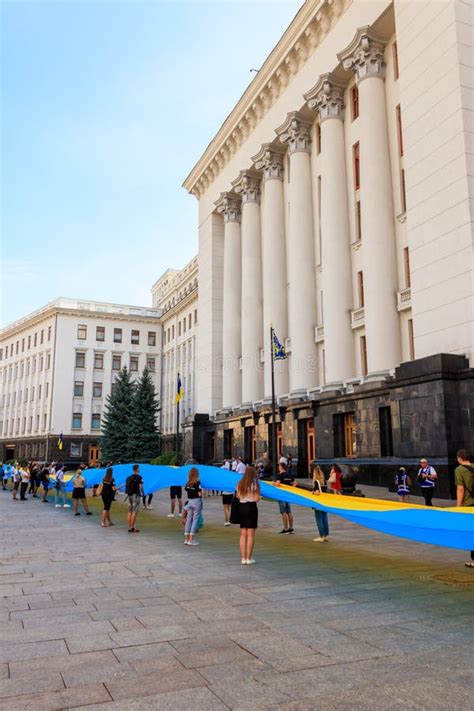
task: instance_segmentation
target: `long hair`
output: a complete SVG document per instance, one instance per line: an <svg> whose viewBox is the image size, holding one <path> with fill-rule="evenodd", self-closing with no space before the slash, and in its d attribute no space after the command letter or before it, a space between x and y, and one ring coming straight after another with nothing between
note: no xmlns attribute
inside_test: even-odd
<svg viewBox="0 0 474 711"><path fill-rule="evenodd" d="M324 473L322 469L319 465L316 465L313 470L313 483L319 482L320 484L324 485L325 481L325 477Z"/></svg>
<svg viewBox="0 0 474 711"><path fill-rule="evenodd" d="M237 486L237 493L240 498L245 497L249 492L256 493L260 493L260 489L257 470L253 466L247 465L243 476L239 482Z"/></svg>
<svg viewBox="0 0 474 711"><path fill-rule="evenodd" d="M333 464L333 468L334 472L341 474L342 474L342 471L338 464Z"/></svg>
<svg viewBox="0 0 474 711"><path fill-rule="evenodd" d="M187 486L192 486L196 485L199 480L199 473L197 468L193 466L190 470L188 475Z"/></svg>
<svg viewBox="0 0 474 711"><path fill-rule="evenodd" d="M110 483L113 479L113 469L112 467L108 467L106 471L105 475L103 479L103 483Z"/></svg>

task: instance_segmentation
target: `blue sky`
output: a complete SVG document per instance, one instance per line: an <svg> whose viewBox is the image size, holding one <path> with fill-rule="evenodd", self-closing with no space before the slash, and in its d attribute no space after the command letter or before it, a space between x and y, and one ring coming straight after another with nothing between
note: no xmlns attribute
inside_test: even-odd
<svg viewBox="0 0 474 711"><path fill-rule="evenodd" d="M180 185L253 76L249 68L260 66L302 4L302 0L187 2L96 0L84 1L3 0L1 4L2 122L1 128L2 236L2 326L60 296L149 305L151 285L167 267L180 267L197 252L197 203Z"/></svg>

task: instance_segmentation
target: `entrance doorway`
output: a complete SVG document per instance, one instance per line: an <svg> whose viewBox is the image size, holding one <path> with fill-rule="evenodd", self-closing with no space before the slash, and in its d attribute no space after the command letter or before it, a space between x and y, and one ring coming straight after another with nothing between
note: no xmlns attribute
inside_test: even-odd
<svg viewBox="0 0 474 711"><path fill-rule="evenodd" d="M89 445L89 467L93 467L97 466L97 463L99 459L100 450L98 445L94 443Z"/></svg>
<svg viewBox="0 0 474 711"><path fill-rule="evenodd" d="M15 458L15 445L6 445L5 448L5 461L14 460Z"/></svg>
<svg viewBox="0 0 474 711"><path fill-rule="evenodd" d="M307 418L305 419L298 420L298 475L302 477L306 477L310 476L310 466L316 456L315 435L314 418Z"/></svg>

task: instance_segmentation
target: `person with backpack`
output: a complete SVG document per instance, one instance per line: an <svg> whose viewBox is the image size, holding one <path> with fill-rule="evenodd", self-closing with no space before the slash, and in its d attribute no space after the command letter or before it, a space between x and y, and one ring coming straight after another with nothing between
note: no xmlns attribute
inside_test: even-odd
<svg viewBox="0 0 474 711"><path fill-rule="evenodd" d="M432 500L437 477L437 473L434 468L430 466L427 459L425 458L420 460L420 468L418 472L417 477L426 506L432 506Z"/></svg>
<svg viewBox="0 0 474 711"><path fill-rule="evenodd" d="M457 507L474 507L474 465L471 463L469 454L466 449L462 449L457 452L457 458L458 466L455 470L455 481L456 487ZM474 551L470 551L471 560L465 563L465 567L474 568Z"/></svg>
<svg viewBox="0 0 474 711"><path fill-rule="evenodd" d="M125 490L128 500L128 532L133 533L140 533L139 529L135 528L136 520L140 505L141 500L144 495L143 484L143 480L139 472L139 465L133 465L132 474L126 479Z"/></svg>
<svg viewBox="0 0 474 711"><path fill-rule="evenodd" d="M405 467L400 467L398 472L395 477L395 482L396 492L400 498L400 503L407 503L410 492L411 483L411 479L407 473Z"/></svg>
<svg viewBox="0 0 474 711"><path fill-rule="evenodd" d="M113 476L113 467L108 467L101 483L98 487L97 494L101 496L103 503L103 510L101 516L101 526L106 527L113 526L110 516L111 505L115 499L115 494L117 490Z"/></svg>

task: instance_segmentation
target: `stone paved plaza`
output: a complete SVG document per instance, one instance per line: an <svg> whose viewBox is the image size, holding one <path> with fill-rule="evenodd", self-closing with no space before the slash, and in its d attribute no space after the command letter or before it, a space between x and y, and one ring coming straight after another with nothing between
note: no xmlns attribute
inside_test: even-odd
<svg viewBox="0 0 474 711"><path fill-rule="evenodd" d="M199 535L200 547L184 547L180 522L166 518L168 503L165 491L155 497L153 511L139 513L140 535L126 533L124 504L114 504L115 528L103 529L98 525L98 501L92 502L93 517L78 517L35 500L12 502L10 493L0 491L1 562L0 567L0 708L4 711L74 708L114 710L163 709L217 710L230 709L308 710L317 709L472 709L474 694L474 652L472 623L474 574L463 566L468 557L461 552L421 545L380 535L330 516L331 540L326 544L316 544L312 511L295 508L295 536L277 536L281 526L276 503L262 502L254 566L240 566L237 527L224 528L220 498L205 499L205 527Z"/></svg>

